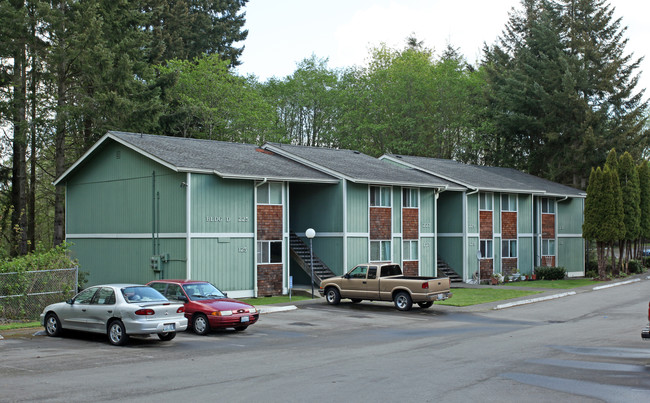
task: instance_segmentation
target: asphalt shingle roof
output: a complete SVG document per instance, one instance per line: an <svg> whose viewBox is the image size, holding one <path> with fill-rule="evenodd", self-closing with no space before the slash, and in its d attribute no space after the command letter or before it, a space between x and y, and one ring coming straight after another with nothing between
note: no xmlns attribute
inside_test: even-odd
<svg viewBox="0 0 650 403"><path fill-rule="evenodd" d="M421 157L408 156L391 154L387 156L398 161L402 161L411 166L419 168L429 173L440 176L448 180L455 181L471 188L492 191L503 191L517 193L537 193L558 196L585 197L585 192L519 171L514 169L466 164L451 160Z"/></svg>
<svg viewBox="0 0 650 403"><path fill-rule="evenodd" d="M333 174L360 183L431 187L441 188L450 187L460 190L466 189L458 184L419 171L415 169L402 167L372 157L354 150L319 147L312 147L273 143L267 143L263 147L282 154L294 159L328 171Z"/></svg>
<svg viewBox="0 0 650 403"><path fill-rule="evenodd" d="M263 150L255 145L208 140L124 132L110 131L106 136L150 157L158 160L176 170L183 172L202 172L213 173L223 177L250 179L257 179L282 180L300 182L315 182L336 183L338 179L317 170L295 162L276 154Z"/></svg>

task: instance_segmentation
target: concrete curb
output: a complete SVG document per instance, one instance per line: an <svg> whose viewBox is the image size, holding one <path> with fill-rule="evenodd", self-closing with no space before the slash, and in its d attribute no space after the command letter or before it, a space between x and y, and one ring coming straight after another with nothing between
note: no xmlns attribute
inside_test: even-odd
<svg viewBox="0 0 650 403"><path fill-rule="evenodd" d="M295 305L291 305L287 306L265 306L257 307L258 311L259 309L260 314L264 314L290 311L298 309Z"/></svg>
<svg viewBox="0 0 650 403"><path fill-rule="evenodd" d="M641 281L639 280L641 279L636 278L638 279L634 279L621 282L604 285L591 288L593 289L591 290L597 290L614 287L617 286L628 284Z"/></svg>
<svg viewBox="0 0 650 403"><path fill-rule="evenodd" d="M496 310L508 308L521 305L529 304L549 300L556 299L568 296L574 295L577 293L574 291L542 297L531 299L502 304L496 306L492 309Z"/></svg>

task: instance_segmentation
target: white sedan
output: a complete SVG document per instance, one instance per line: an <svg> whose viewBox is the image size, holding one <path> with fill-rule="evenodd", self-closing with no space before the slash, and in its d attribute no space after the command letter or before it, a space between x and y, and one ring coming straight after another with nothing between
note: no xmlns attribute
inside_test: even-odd
<svg viewBox="0 0 650 403"><path fill-rule="evenodd" d="M184 304L171 302L156 290L147 286L130 284L109 284L95 286L85 289L68 301L52 304L46 307L40 316L40 320L48 336L60 336L64 329L68 329L107 334L110 343L114 345L123 345L127 343L130 335L146 335L157 334L160 340L166 341L171 340L176 336L176 332L183 331L187 328L188 321L184 314Z"/></svg>

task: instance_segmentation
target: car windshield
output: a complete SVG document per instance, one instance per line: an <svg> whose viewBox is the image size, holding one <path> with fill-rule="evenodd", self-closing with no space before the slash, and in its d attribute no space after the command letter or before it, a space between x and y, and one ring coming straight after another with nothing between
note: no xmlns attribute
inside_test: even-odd
<svg viewBox="0 0 650 403"><path fill-rule="evenodd" d="M126 301L130 303L150 302L165 301L169 301L161 293L150 287L146 286L135 286L131 287L126 287L121 290L124 297Z"/></svg>
<svg viewBox="0 0 650 403"><path fill-rule="evenodd" d="M193 283L183 285L184 290L191 300L198 300L213 299L224 298L225 296L220 290L210 283Z"/></svg>

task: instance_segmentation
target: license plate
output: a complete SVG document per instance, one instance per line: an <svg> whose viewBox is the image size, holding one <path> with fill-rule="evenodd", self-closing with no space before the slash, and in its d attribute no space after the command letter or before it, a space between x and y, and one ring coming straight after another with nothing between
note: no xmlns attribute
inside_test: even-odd
<svg viewBox="0 0 650 403"><path fill-rule="evenodd" d="M240 318L240 321L243 322L249 322L250 318L248 316L244 316Z"/></svg>
<svg viewBox="0 0 650 403"><path fill-rule="evenodd" d="M175 324L171 323L169 324L164 324L163 331L165 332L174 331L175 329Z"/></svg>

